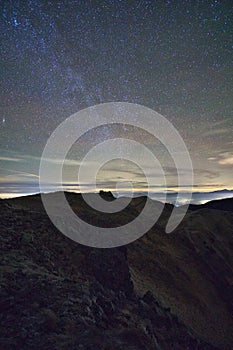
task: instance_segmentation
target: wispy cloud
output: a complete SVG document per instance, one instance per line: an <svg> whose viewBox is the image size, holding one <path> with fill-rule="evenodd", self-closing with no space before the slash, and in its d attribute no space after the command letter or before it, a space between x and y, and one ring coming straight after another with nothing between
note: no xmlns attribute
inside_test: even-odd
<svg viewBox="0 0 233 350"><path fill-rule="evenodd" d="M228 133L229 132L229 128L219 128L215 129L209 130L203 133L202 136L208 137L209 136L216 136L222 134Z"/></svg>
<svg viewBox="0 0 233 350"><path fill-rule="evenodd" d="M0 161L19 162L33 161L39 164L41 160L41 157L32 155L24 154L19 154L15 152L9 152L13 155L11 156L0 156ZM78 166L82 163L81 162L80 160L70 159L66 158L68 159L65 159L64 164L66 166ZM44 161L54 164L62 164L63 162L63 160L55 157L53 158L44 158Z"/></svg>
<svg viewBox="0 0 233 350"><path fill-rule="evenodd" d="M214 179L219 177L220 176L219 172L214 171L205 169L196 169L195 172L196 175L203 176L205 178L210 179Z"/></svg>
<svg viewBox="0 0 233 350"><path fill-rule="evenodd" d="M8 157L1 156L0 159L0 161L9 162L19 162L23 159L20 158Z"/></svg>
<svg viewBox="0 0 233 350"><path fill-rule="evenodd" d="M233 153L227 152L220 154L220 159L218 161L219 164L222 165L233 165Z"/></svg>
<svg viewBox="0 0 233 350"><path fill-rule="evenodd" d="M0 177L0 183L11 183L16 182L20 183L26 181L31 182L29 181L38 182L39 176L35 174L24 172L16 171L12 171L13 174L2 176L4 177Z"/></svg>

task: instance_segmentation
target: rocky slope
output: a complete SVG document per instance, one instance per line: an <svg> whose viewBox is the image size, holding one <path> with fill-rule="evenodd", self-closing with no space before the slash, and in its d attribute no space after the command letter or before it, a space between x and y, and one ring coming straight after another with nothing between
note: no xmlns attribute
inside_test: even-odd
<svg viewBox="0 0 233 350"><path fill-rule="evenodd" d="M232 230L233 216L230 212L207 209L190 211L181 225L173 234L166 235L162 229L172 207L167 206L161 219L143 238L127 246L114 249L94 249L82 246L70 240L63 235L52 225L43 209L39 195L17 199L0 201L1 215L1 290L0 316L1 330L0 347L8 349L101 349L105 350L144 349L230 349L233 341L232 299L233 287L232 257L233 243ZM84 204L80 196L71 194L67 197L75 211L92 221L107 225L114 222L123 223L136 215L143 205L143 199L135 198L121 216L105 218L100 217Z"/></svg>

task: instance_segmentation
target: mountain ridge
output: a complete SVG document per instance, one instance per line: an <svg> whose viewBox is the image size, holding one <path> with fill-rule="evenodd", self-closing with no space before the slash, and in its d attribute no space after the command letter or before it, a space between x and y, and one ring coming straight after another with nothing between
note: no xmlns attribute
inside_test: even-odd
<svg viewBox="0 0 233 350"><path fill-rule="evenodd" d="M0 201L1 213L1 243L3 255L1 262L1 306L2 311L1 322L2 332L1 345L13 350L20 344L21 349L38 349L42 343L44 349L76 349L82 345L87 349L162 349L229 349L233 339L232 332L233 321L231 317L233 284L232 257L233 242L232 235L233 216L231 211L202 208L198 210L189 210L183 221L172 234L165 234L164 228L173 206L165 205L163 214L151 230L138 240L124 247L109 249L98 249L82 246L72 241L56 230L45 213L40 196L35 196ZM99 216L84 204L81 195L67 193L67 198L73 209L93 222L97 221L102 225L106 224L106 216ZM117 216L117 224L123 224L139 213L147 198L135 198L125 210L126 214ZM114 217L108 216L110 223L114 223ZM111 194L101 193L109 198Z"/></svg>

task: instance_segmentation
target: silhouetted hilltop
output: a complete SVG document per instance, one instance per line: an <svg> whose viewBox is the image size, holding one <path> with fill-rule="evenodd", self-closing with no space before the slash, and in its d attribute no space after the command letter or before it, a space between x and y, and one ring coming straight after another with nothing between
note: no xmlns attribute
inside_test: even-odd
<svg viewBox="0 0 233 350"><path fill-rule="evenodd" d="M233 211L233 198L225 198L227 199L222 199L211 201L201 205L191 205L189 206L189 210L197 210L205 208L212 209L228 211Z"/></svg>

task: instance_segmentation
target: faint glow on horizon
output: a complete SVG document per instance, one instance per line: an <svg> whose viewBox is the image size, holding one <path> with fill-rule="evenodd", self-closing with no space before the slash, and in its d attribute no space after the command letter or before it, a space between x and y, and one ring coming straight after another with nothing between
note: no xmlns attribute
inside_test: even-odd
<svg viewBox="0 0 233 350"><path fill-rule="evenodd" d="M228 192L222 193L217 191L226 190L225 188L204 188L196 188L197 192L193 191L193 198L190 203L199 205L204 204L213 200L219 200L229 198L233 198L233 188L228 189L229 193ZM9 192L4 193L0 193L0 199L11 199L39 194L39 191L35 191L25 192L26 187L22 193L18 191L17 193ZM80 193L84 192L87 193L93 193L92 189L84 186L83 191L77 190L77 186L72 187L70 183L66 188L65 183L63 188L66 192L75 193ZM169 203L174 204L176 199L178 188L174 187L166 191L167 197L166 202ZM130 197L135 197L140 196L147 195L146 187L136 187L133 191L133 196L131 190L129 193ZM106 191L111 191L114 196L119 195L119 191L117 191L115 187L106 187L100 186L95 193L101 190ZM151 196L151 200L152 199L160 201L159 196L164 193L163 188L154 190L154 196ZM50 187L46 193L53 193L63 189L53 186L55 187ZM128 196L127 189L122 190L122 196ZM178 205L186 205L185 197ZM185 193L187 193L187 190L181 190ZM18 189L20 189L20 185Z"/></svg>

